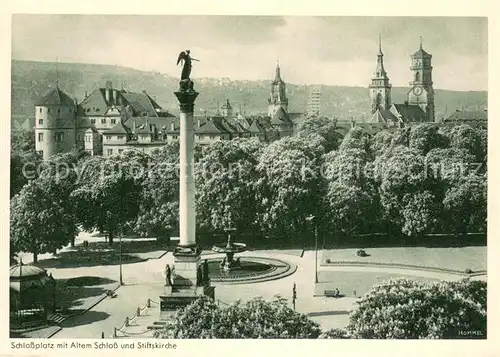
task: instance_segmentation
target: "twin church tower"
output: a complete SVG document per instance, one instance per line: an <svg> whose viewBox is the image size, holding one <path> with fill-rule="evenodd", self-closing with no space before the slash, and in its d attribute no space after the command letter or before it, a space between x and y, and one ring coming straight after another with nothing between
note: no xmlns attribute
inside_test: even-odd
<svg viewBox="0 0 500 357"><path fill-rule="evenodd" d="M413 79L410 83L411 88L407 93L407 99L404 105L415 109L421 108L421 112L420 121L435 122L434 94L432 76L432 63L431 65L432 56L422 49L422 39L420 39L420 47L416 52L411 55L411 68ZM393 106L391 96L391 85L383 61L384 56L381 46L381 40L379 36L379 48L376 69L372 77L371 84L369 85L372 108L372 114L375 114L378 110L383 111L395 111L396 107L400 109L403 105L399 105ZM417 118L406 118L412 121Z"/></svg>

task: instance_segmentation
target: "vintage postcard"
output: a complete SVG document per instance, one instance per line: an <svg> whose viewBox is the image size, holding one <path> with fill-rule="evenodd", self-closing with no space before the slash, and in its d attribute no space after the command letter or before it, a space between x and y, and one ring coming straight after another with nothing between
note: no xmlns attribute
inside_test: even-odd
<svg viewBox="0 0 500 357"><path fill-rule="evenodd" d="M8 15L11 51L6 62L10 92L6 134L10 158L3 176L9 194L5 201L10 267L3 307L8 325L5 348L13 354L113 352L148 353L159 350L185 354L217 340L238 340L243 346L257 338L264 353L271 353L265 344L292 339L295 344L329 343L332 353L353 353L337 349L340 343L403 340L452 340L460 344L480 339L485 353L495 351L488 342L495 334L489 305L492 251L487 235L494 216L488 209L492 130L488 97L489 27L493 23L487 12L408 14L276 14L141 14L18 11ZM185 339L205 339L198 345Z"/></svg>

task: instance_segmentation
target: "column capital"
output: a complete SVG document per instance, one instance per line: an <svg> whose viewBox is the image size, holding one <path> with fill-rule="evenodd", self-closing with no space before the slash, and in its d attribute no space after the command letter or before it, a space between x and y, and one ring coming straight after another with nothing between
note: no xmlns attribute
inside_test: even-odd
<svg viewBox="0 0 500 357"><path fill-rule="evenodd" d="M190 113L194 112L194 103L199 93L193 90L183 90L175 92L174 92L179 102L181 112L186 113Z"/></svg>

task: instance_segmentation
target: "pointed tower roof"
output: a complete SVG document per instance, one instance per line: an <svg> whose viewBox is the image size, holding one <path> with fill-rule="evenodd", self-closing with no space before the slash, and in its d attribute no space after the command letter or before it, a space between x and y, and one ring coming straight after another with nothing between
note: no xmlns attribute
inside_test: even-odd
<svg viewBox="0 0 500 357"><path fill-rule="evenodd" d="M35 104L37 106L55 105L70 106L74 106L74 101L70 97L70 96L65 93L56 86L56 88L52 89L44 96L38 100Z"/></svg>
<svg viewBox="0 0 500 357"><path fill-rule="evenodd" d="M387 78L387 74L384 67L383 58L383 54L381 46L381 37L379 34L379 50L377 56L377 63L375 72L373 78Z"/></svg>
<svg viewBox="0 0 500 357"><path fill-rule="evenodd" d="M423 44L422 36L420 36L420 46L418 50L414 53L413 54L411 57L424 58L431 58L432 56L424 50L423 49Z"/></svg>
<svg viewBox="0 0 500 357"><path fill-rule="evenodd" d="M273 84L283 83L283 81L281 77L280 70L279 61L277 61L276 71L275 76L275 80L274 78Z"/></svg>

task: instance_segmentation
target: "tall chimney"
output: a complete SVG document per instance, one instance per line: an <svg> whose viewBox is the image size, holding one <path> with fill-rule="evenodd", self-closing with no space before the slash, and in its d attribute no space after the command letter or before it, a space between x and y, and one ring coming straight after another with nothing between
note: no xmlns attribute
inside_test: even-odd
<svg viewBox="0 0 500 357"><path fill-rule="evenodd" d="M106 81L105 88L105 96L106 102L108 106L112 104L111 101L112 100L111 96L112 86L112 82L110 81Z"/></svg>

